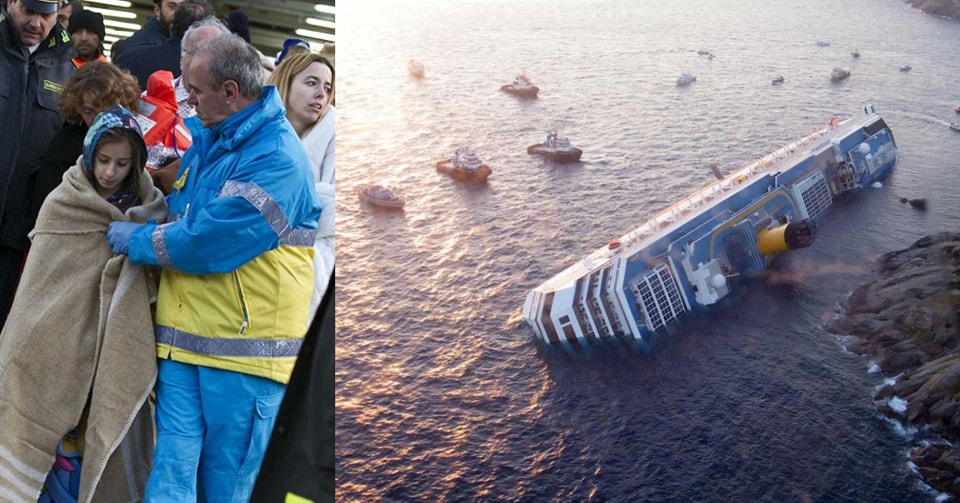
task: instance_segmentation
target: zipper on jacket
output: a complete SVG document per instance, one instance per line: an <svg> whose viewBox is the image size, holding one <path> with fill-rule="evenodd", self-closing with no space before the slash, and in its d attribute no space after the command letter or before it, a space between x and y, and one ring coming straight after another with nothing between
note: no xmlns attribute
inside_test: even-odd
<svg viewBox="0 0 960 503"><path fill-rule="evenodd" d="M233 274L235 285L242 313L243 319L238 331L238 336L243 336L249 325L249 315L241 285L238 271L234 271Z"/></svg>

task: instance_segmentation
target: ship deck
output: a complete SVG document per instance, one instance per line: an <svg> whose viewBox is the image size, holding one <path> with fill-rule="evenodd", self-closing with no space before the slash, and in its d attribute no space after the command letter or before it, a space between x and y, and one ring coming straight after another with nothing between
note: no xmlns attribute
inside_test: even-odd
<svg viewBox="0 0 960 503"><path fill-rule="evenodd" d="M538 291L553 291L570 286L579 278L605 265L618 256L631 253L650 245L657 239L701 213L714 207L742 187L747 187L749 181L765 175L773 175L786 166L792 166L808 158L829 142L829 138L848 135L861 123L846 119L828 127L815 131L760 158L755 159L727 175L722 179L711 182L661 211L636 228L618 238L620 246L613 250L606 246L596 250L539 286Z"/></svg>

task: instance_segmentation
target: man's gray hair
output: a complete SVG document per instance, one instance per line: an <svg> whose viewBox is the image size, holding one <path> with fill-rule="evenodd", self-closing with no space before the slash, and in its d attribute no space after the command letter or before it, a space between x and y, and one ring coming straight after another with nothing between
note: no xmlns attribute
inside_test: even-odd
<svg viewBox="0 0 960 503"><path fill-rule="evenodd" d="M248 99L256 99L260 97L263 91L264 77L259 55L254 47L235 34L227 33L204 42L198 46L193 65L201 56L208 56L206 71L208 84L215 88L219 88L226 80L234 80L238 84L240 95Z"/></svg>
<svg viewBox="0 0 960 503"><path fill-rule="evenodd" d="M190 25L184 34L181 40L181 59L186 55L192 56L196 53L197 43L192 43L188 45L188 41L196 30L203 27L213 27L217 29L222 33L231 33L229 29L222 20L213 16L210 16L199 20Z"/></svg>

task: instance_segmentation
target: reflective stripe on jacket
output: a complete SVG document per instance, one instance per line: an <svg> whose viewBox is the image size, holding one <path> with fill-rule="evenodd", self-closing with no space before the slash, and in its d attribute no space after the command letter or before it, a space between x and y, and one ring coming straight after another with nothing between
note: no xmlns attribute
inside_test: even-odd
<svg viewBox="0 0 960 503"><path fill-rule="evenodd" d="M162 358L256 375L287 383L308 323L307 316L313 276L312 249L320 208L316 198L310 165L299 138L286 120L282 104L274 86L266 86L263 97L211 129L201 128L196 118L188 120L194 142L183 158L173 192L168 196L169 220L163 225L148 224L131 233L128 255L136 262L164 266L157 305L158 355Z"/></svg>

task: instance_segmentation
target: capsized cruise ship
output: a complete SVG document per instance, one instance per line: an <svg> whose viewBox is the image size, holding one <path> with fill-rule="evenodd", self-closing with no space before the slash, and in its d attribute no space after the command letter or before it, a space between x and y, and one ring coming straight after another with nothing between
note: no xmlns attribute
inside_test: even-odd
<svg viewBox="0 0 960 503"><path fill-rule="evenodd" d="M865 107L863 116L844 120L832 119L830 125L724 176L715 170L719 180L694 192L624 235L616 238L527 293L521 317L547 343L614 337L631 337L642 341L686 314L717 303L750 277L764 270L779 253L808 246L814 241L813 222L828 209L840 194L867 186L878 180L898 162L898 151L892 132L870 104Z"/></svg>

